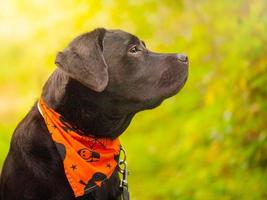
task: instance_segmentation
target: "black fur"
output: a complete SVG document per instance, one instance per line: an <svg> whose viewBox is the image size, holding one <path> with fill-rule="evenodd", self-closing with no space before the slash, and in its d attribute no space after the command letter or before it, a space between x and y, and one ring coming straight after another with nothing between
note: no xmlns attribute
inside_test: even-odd
<svg viewBox="0 0 267 200"><path fill-rule="evenodd" d="M58 54L56 62L58 67L50 77L43 88L42 97L47 104L61 114L70 123L84 132L80 134L92 134L98 137L116 138L128 127L133 116L140 111L156 107L165 99L177 93L183 86L187 78L187 70L188 64L186 56L174 54L160 54L149 51L138 38L128 33L118 30L98 29L78 37L62 52ZM42 117L39 112L36 103L30 111L17 127L13 135L9 152L3 167L0 183L0 200L75 200L74 195L65 176L60 156L52 140ZM84 200L117 200L120 194L118 173L116 169L111 178L103 183L103 186L82 197L75 199ZM95 178L103 178L100 173ZM63 150L61 156L65 156ZM84 183L90 185L94 183Z"/></svg>

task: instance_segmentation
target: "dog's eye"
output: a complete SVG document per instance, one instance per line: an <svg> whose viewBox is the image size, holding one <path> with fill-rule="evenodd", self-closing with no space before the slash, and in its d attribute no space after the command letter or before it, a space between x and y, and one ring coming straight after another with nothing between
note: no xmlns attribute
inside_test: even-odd
<svg viewBox="0 0 267 200"><path fill-rule="evenodd" d="M141 51L136 47L138 46L134 46L128 51L131 53L138 53L136 52Z"/></svg>

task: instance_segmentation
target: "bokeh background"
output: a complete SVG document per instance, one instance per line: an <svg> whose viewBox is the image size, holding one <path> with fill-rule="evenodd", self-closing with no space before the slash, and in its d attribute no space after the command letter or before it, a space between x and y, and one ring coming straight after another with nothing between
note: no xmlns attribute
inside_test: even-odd
<svg viewBox="0 0 267 200"><path fill-rule="evenodd" d="M81 1L59 0L55 1L43 0L0 0L0 169L8 151L11 134L18 123L25 115L39 96L44 83L55 68L54 61L56 53L64 48L75 36L98 27L122 29L137 35L143 40L151 50L163 52L182 52L188 54L190 59L189 81L178 95L167 100L159 108L138 114L122 137L122 142L128 153L128 160L131 173L129 180L132 199L143 200L237 200L267 200L267 54L267 0L166 0L162 1L142 0L103 0Z"/></svg>

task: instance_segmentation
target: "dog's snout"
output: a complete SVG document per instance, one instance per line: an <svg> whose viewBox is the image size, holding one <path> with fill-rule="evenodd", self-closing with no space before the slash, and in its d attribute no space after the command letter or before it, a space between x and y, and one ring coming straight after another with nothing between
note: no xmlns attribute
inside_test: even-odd
<svg viewBox="0 0 267 200"><path fill-rule="evenodd" d="M177 58L180 62L187 63L188 63L188 56L183 54L177 54Z"/></svg>

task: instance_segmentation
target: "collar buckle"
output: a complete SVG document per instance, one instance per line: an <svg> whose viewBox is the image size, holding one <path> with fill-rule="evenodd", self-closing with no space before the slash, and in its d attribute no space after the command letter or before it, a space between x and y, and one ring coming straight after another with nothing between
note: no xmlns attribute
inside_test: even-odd
<svg viewBox="0 0 267 200"><path fill-rule="evenodd" d="M129 195L128 186L127 178L129 174L128 167L126 160L126 154L125 150L121 147L120 152L124 153L123 154L123 159L121 159L120 158L118 167L120 174L121 172L122 177L120 183L121 195L120 199L123 200L128 200L130 199Z"/></svg>

